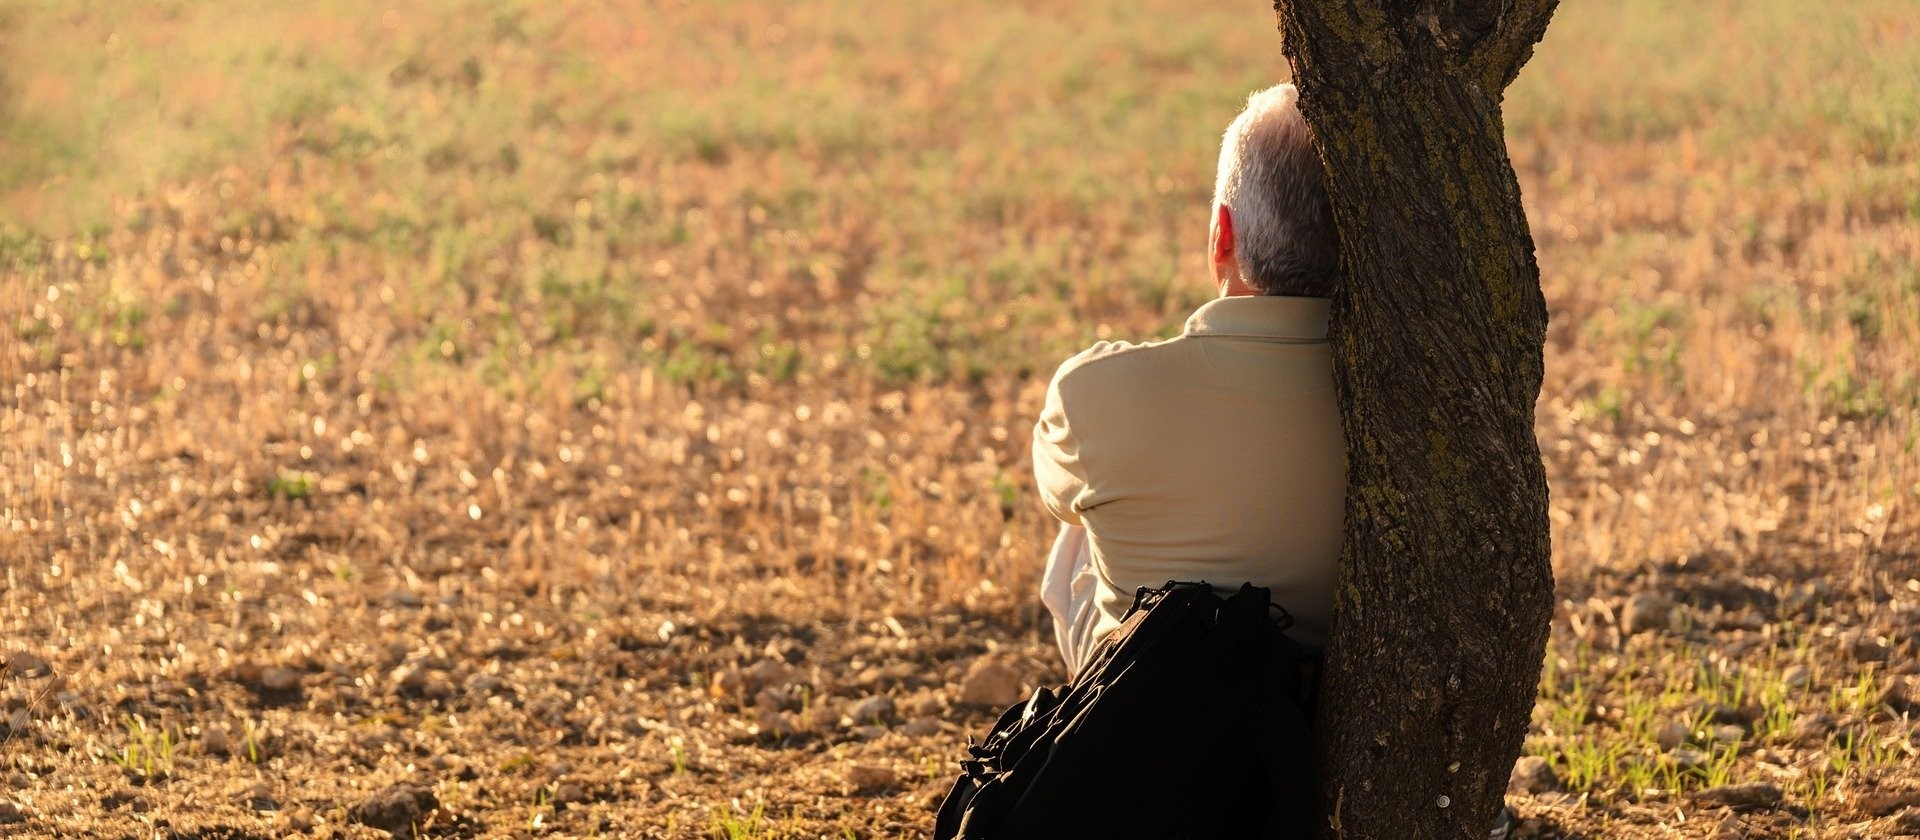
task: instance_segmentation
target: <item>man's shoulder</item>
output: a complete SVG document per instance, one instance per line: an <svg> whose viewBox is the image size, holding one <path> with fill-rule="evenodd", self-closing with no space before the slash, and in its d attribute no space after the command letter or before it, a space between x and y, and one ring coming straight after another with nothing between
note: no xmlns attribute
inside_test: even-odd
<svg viewBox="0 0 1920 840"><path fill-rule="evenodd" d="M1186 336L1176 336L1171 338L1147 342L1100 341L1064 361L1055 373L1050 387L1057 391L1105 390L1122 385L1140 385L1156 371L1164 371L1168 361L1184 349Z"/></svg>

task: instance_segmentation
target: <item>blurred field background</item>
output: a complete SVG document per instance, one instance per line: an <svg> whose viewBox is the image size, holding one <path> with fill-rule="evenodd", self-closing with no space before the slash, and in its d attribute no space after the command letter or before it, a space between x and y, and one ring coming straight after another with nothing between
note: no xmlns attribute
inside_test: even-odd
<svg viewBox="0 0 1920 840"><path fill-rule="evenodd" d="M1052 365L1094 339L1169 336L1208 294L1202 255L1218 136L1248 93L1287 75L1269 10L1260 2L641 3L15 2L0 6L0 754L0 835L35 837L507 836L890 837L925 833L966 734L983 730L995 697L1062 677L1033 589L1053 526L1030 491L1028 431ZM1920 832L1920 664L1920 19L1909 0L1572 1L1508 97L1508 136L1533 223L1552 320L1538 430L1551 474L1560 606L1516 808L1525 837L1884 837Z"/></svg>

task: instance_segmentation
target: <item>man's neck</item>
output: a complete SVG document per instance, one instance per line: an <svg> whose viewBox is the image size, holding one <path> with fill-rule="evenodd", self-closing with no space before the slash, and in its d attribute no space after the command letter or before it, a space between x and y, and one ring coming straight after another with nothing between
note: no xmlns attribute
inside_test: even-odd
<svg viewBox="0 0 1920 840"><path fill-rule="evenodd" d="M1238 271L1223 272L1220 284L1220 297L1256 296L1261 293L1248 285Z"/></svg>

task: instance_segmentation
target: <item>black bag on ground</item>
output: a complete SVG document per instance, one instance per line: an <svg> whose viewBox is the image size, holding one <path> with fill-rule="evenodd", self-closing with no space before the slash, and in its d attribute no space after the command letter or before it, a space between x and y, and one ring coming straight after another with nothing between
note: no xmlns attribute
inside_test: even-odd
<svg viewBox="0 0 1920 840"><path fill-rule="evenodd" d="M1069 686L1038 690L1029 700L1005 711L981 744L971 745L960 776L939 808L935 840L1023 840L1027 838L1308 838L1315 828L1320 793L1310 722L1318 657L1283 633L1292 620L1282 610L1276 623L1264 589L1247 585L1225 600L1204 583L1170 583L1159 591L1142 588L1120 629L1097 647L1090 662Z"/></svg>

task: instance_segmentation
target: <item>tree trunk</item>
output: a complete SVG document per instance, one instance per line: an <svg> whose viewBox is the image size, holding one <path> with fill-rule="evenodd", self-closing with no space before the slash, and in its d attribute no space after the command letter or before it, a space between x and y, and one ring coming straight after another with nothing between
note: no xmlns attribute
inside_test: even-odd
<svg viewBox="0 0 1920 840"><path fill-rule="evenodd" d="M1553 602L1546 478L1533 428L1547 318L1530 234L1502 134L1501 97L1543 33L1557 0L1277 0L1276 9L1303 111L1323 160L1343 254L1332 328L1336 388L1343 415L1348 461L1347 529L1319 725L1329 838L1486 838L1530 721Z"/></svg>

